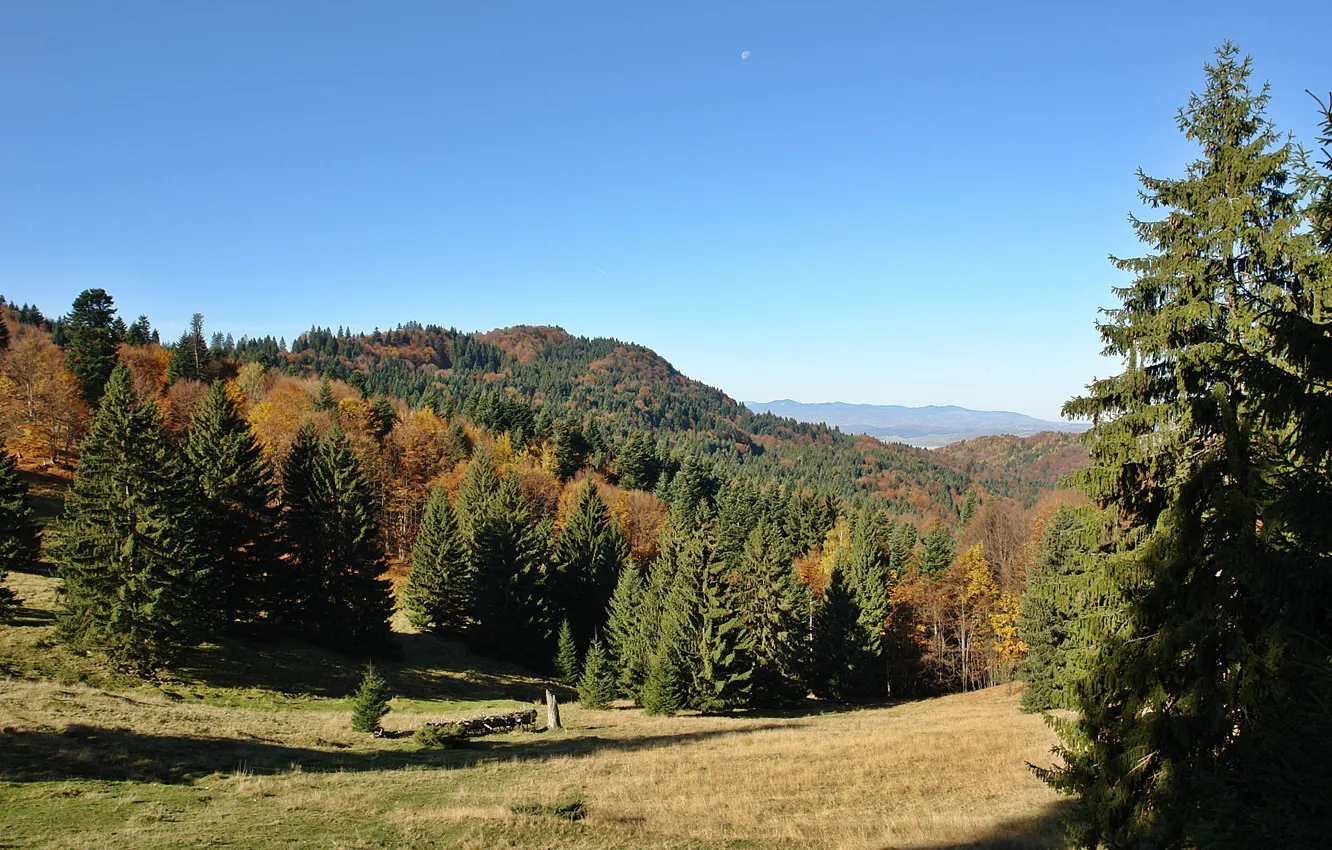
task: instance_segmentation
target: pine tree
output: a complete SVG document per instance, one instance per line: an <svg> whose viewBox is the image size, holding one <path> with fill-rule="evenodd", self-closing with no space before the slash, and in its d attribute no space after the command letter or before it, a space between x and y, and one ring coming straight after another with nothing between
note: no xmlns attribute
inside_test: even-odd
<svg viewBox="0 0 1332 850"><path fill-rule="evenodd" d="M587 456L589 448L578 425L570 420L560 419L552 423L552 444L555 460L555 467L552 471L561 482L566 481L581 469Z"/></svg>
<svg viewBox="0 0 1332 850"><path fill-rule="evenodd" d="M1328 646L1332 644L1332 562L1325 536L1332 503L1325 473L1332 458L1326 389L1328 355L1327 278L1314 257L1298 195L1287 183L1295 151L1263 116L1269 95L1249 88L1250 62L1227 43L1207 70L1207 86L1179 113L1179 128L1203 150L1181 180L1140 176L1147 204L1168 210L1164 220L1134 222L1153 254L1115 262L1136 279L1117 293L1122 303L1100 327L1107 353L1125 358L1125 372L1091 384L1089 395L1066 404L1067 413L1096 421L1090 438L1092 465L1079 479L1087 494L1115 511L1126 530L1104 568L1128 599L1126 622L1100 646L1097 665L1077 690L1077 718L1060 725L1064 766L1048 772L1056 787L1079 795L1071 838L1081 845L1180 847L1317 847L1332 816L1332 796L1309 790L1332 788L1332 725Z"/></svg>
<svg viewBox="0 0 1332 850"><path fill-rule="evenodd" d="M275 537L278 519L272 470L256 437L223 382L216 381L193 417L185 451L193 476L200 488L206 518L201 543L213 572L217 601L224 623L254 624L275 609L269 578L278 554Z"/></svg>
<svg viewBox="0 0 1332 850"><path fill-rule="evenodd" d="M501 483L492 452L487 449L478 449L470 460L463 483L459 490L455 506L459 525L465 537L469 540L473 538L477 527L488 512L491 503L498 493Z"/></svg>
<svg viewBox="0 0 1332 850"><path fill-rule="evenodd" d="M549 663L552 633L547 584L544 568L547 555L545 535L540 532L522 493L516 475L509 474L479 517L474 517L470 557L475 581L473 615L474 624L469 630L469 639L483 651L521 663L540 665Z"/></svg>
<svg viewBox="0 0 1332 850"><path fill-rule="evenodd" d="M13 570L26 570L36 563L40 555L39 536L32 506L28 497L28 488L18 475L15 459L5 451L4 443L0 442L0 619L4 618L15 602L13 592L3 586L6 573Z"/></svg>
<svg viewBox="0 0 1332 850"><path fill-rule="evenodd" d="M596 710L604 710L609 708L616 695L617 685L614 669L598 638L594 637L591 642L584 662L581 676L578 682L579 703L585 708Z"/></svg>
<svg viewBox="0 0 1332 850"><path fill-rule="evenodd" d="M655 487L660 473L660 468L653 449L639 433L633 432L625 441L618 445L614 464L619 485L628 489L650 490Z"/></svg>
<svg viewBox="0 0 1332 850"><path fill-rule="evenodd" d="M2 317L4 312L0 312L0 356L10 347L10 333L7 324ZM0 311L3 311L3 305L0 305Z"/></svg>
<svg viewBox="0 0 1332 850"><path fill-rule="evenodd" d="M63 581L59 630L63 638L79 646L102 647L115 659L142 670L171 662L180 649L193 643L206 617L202 596L210 584L208 569L198 543L196 499L182 463L164 437L154 404L138 405L128 370L122 363L112 372L83 448L60 526L59 572Z"/></svg>
<svg viewBox="0 0 1332 850"><path fill-rule="evenodd" d="M418 628L447 633L461 633L465 627L467 613L471 603L471 577L467 547L445 491L437 488L431 491L412 553L412 570L403 598L403 606L412 625Z"/></svg>
<svg viewBox="0 0 1332 850"><path fill-rule="evenodd" d="M344 432L335 427L321 441L313 462L313 497L318 508L322 575L322 590L313 608L312 635L319 641L338 648L373 653L388 651L391 635L388 623L393 607L390 585L382 579L388 568L379 540L373 496Z"/></svg>
<svg viewBox="0 0 1332 850"><path fill-rule="evenodd" d="M65 338L64 348L67 365L80 383L85 400L91 408L99 403L106 383L116 364L116 349L121 340L116 332L114 303L112 297L99 288L85 290L74 300L71 311L62 324Z"/></svg>
<svg viewBox="0 0 1332 850"><path fill-rule="evenodd" d="M381 719L390 711L389 702L393 696L387 682L375 669L372 665L367 665L357 690L351 699L352 711L352 727L356 731L379 735L381 731Z"/></svg>
<svg viewBox="0 0 1332 850"><path fill-rule="evenodd" d="M599 495L595 483L589 478L581 489L577 504L567 517L557 543L552 564L552 589L555 593L555 602L570 624L574 639L579 646L586 646L592 635L604 627L607 609L621 570L629 558L627 541Z"/></svg>
<svg viewBox="0 0 1332 850"><path fill-rule="evenodd" d="M560 677L560 682L568 686L578 685L580 681L580 666L577 646L568 620L564 619L561 624L558 634L555 665Z"/></svg>

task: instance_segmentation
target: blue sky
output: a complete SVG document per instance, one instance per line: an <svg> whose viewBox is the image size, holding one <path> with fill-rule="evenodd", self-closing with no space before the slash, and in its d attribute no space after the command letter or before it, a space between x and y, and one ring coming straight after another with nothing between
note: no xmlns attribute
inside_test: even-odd
<svg viewBox="0 0 1332 850"><path fill-rule="evenodd" d="M683 371L742 399L962 405L1056 418L1061 402L1116 366L1101 359L1092 321L1120 278L1105 256L1137 252L1125 215L1136 205L1134 170L1178 175L1193 153L1174 127L1175 110L1203 83L1202 66L1225 37L1236 40L1273 87L1272 119L1311 143L1317 115L1304 89L1332 89L1332 4L1281 7L1223 3L626 3L384 2L0 3L0 293L59 314L84 287L107 288L129 320L143 312L170 338L199 310L212 330L292 336L312 323L369 330L411 320L482 330L521 323L559 325L576 334L616 336L653 347Z"/></svg>

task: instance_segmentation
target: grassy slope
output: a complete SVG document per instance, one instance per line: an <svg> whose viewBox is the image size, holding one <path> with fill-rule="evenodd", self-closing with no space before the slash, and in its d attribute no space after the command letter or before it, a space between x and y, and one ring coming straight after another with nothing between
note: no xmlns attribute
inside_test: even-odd
<svg viewBox="0 0 1332 850"><path fill-rule="evenodd" d="M1054 738L1039 718L1018 713L1015 693L1002 689L881 708L768 716L650 718L631 708L598 713L566 706L567 730L491 736L462 751L419 751L408 736L376 738L352 732L343 699L356 674L346 660L302 647L233 645L205 650L173 680L152 686L119 676L50 642L54 578L18 573L9 582L25 600L24 618L0 631L0 763L0 845L8 847L171 847L212 843L235 847L809 847L1053 847L1060 800L1028 772L1023 761L1046 762ZM407 636L407 658L387 671L401 694L384 725L405 733L426 720L509 707L539 697L544 683L476 659L455 645L421 635ZM511 811L526 804L551 805L574 798L587 803L587 818L577 823Z"/></svg>

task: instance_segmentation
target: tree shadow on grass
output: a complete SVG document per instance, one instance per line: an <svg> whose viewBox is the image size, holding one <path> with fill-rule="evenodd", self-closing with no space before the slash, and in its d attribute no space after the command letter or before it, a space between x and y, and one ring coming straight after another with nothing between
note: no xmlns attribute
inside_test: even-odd
<svg viewBox="0 0 1332 850"><path fill-rule="evenodd" d="M317 647L299 640L234 637L190 651L174 671L181 679L217 687L262 688L290 696L345 697L357 688L366 659ZM469 701L515 700L528 703L551 683L512 664L476 655L461 642L424 634L395 634L401 658L374 663L387 678L396 695L409 699Z"/></svg>
<svg viewBox="0 0 1332 850"><path fill-rule="evenodd" d="M1076 803L1071 798L1050 802L1039 811L1029 816L1004 822L992 829L989 834L970 841L944 845L931 845L929 850L1049 850L1065 847L1064 824Z"/></svg>
<svg viewBox="0 0 1332 850"><path fill-rule="evenodd" d="M586 735L556 735L536 732L511 738L473 739L465 749L351 751L329 743L330 750L298 747L259 737L161 736L120 729L73 725L60 732L20 729L0 730L0 779L15 782L71 779L181 783L217 772L241 770L258 775L271 775L299 767L302 772L379 771L410 767L449 770L493 762L534 761L612 751L635 751L699 742L771 728L790 728L774 724L731 730L698 731L620 739Z"/></svg>

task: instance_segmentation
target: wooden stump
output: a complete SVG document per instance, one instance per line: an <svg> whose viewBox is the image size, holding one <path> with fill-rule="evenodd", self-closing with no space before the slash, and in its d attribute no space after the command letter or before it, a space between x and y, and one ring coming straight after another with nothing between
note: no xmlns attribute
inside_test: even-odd
<svg viewBox="0 0 1332 850"><path fill-rule="evenodd" d="M547 721L547 728L553 730L562 728L557 699L552 691L546 689Z"/></svg>

